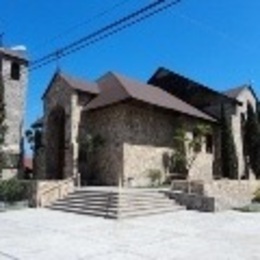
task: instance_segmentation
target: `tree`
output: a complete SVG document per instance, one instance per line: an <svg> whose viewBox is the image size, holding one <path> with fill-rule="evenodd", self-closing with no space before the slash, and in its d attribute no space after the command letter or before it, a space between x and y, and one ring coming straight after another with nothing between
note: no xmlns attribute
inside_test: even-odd
<svg viewBox="0 0 260 260"><path fill-rule="evenodd" d="M211 130L207 125L201 124L197 124L193 130L193 136L192 138L188 138L186 130L184 128L180 128L176 130L174 137L174 153L172 157L172 167L174 172L182 173L186 175L187 175L201 150L204 139L205 136L211 132Z"/></svg>
<svg viewBox="0 0 260 260"><path fill-rule="evenodd" d="M249 164L251 167L253 171L258 179L260 176L260 160L259 162L260 154L260 138L259 140L260 134L260 128L258 120L257 115L254 111L254 110L251 104L247 104L247 119L245 124L244 143L245 155L248 156L249 160Z"/></svg>
<svg viewBox="0 0 260 260"><path fill-rule="evenodd" d="M232 133L231 124L226 115L223 104L221 107L221 138L221 163L222 173L223 177L226 177L232 179L238 179L238 161L237 157L236 152L233 135Z"/></svg>
<svg viewBox="0 0 260 260"><path fill-rule="evenodd" d="M31 150L35 153L34 154L42 147L42 130L39 128L33 128L25 131L25 134L27 141L30 145Z"/></svg>

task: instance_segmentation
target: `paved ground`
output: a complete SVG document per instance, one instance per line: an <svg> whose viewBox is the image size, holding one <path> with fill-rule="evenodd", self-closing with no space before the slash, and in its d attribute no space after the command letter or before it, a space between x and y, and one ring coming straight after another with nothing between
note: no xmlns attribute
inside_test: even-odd
<svg viewBox="0 0 260 260"><path fill-rule="evenodd" d="M45 209L27 210L4 213L0 213L0 260L16 259L23 260L93 260L122 260L142 260L151 259L166 260L170 259L177 260L191 259L210 260L248 260L260 260L260 213L247 213L227 212L214 214L208 213L200 213L185 211L174 213L138 218L129 220L118 221L51 211Z"/></svg>

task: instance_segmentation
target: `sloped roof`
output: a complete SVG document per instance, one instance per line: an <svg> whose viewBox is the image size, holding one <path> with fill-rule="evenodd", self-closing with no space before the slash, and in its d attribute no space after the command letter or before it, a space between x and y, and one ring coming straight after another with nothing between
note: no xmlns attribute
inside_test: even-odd
<svg viewBox="0 0 260 260"><path fill-rule="evenodd" d="M0 54L7 56L16 58L20 60L22 60L28 62L28 58L25 54L24 52L21 52L10 49L4 48L1 47L0 50Z"/></svg>
<svg viewBox="0 0 260 260"><path fill-rule="evenodd" d="M62 72L59 73L59 74L61 78L63 78L68 84L70 86L74 89L77 90L84 92L95 94L98 94L100 91L97 84L94 82L89 82L85 80L78 78L72 76L64 73Z"/></svg>
<svg viewBox="0 0 260 260"><path fill-rule="evenodd" d="M221 103L224 102L228 102L234 104L241 104L236 99L228 96L223 93L217 91L203 84L197 82L168 69L163 67L159 67L153 75L148 81L148 83L158 87L164 90L196 107L203 110L203 108L210 106L212 103L217 102Z"/></svg>
<svg viewBox="0 0 260 260"><path fill-rule="evenodd" d="M184 114L194 117L199 118L210 121L217 121L205 113L194 107L174 96L159 88L149 85L145 84L118 74L113 72L109 72L104 76L97 81L98 84L101 91L99 95L86 105L85 110L91 110L100 108L129 99L134 99L140 101L163 108L169 109Z"/></svg>
<svg viewBox="0 0 260 260"><path fill-rule="evenodd" d="M70 87L77 91L79 91L95 95L97 95L100 91L98 86L97 83L93 82L89 82L84 79L82 79L75 77L63 72L59 71L57 71L52 78L42 97L43 98L44 98L51 88L54 82L57 78L64 80L65 83Z"/></svg>
<svg viewBox="0 0 260 260"><path fill-rule="evenodd" d="M246 84L243 85L238 87L233 88L223 92L226 95L232 98L235 98L236 99L243 90L247 88L248 89L251 91L256 100L258 100L258 99L253 89L250 85Z"/></svg>

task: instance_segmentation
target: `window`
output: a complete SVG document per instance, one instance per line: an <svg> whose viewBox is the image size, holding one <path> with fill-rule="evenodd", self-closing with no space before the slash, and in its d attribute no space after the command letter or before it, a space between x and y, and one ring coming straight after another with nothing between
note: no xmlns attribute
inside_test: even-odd
<svg viewBox="0 0 260 260"><path fill-rule="evenodd" d="M199 134L195 129L193 132L193 137L194 145L193 150L194 148L194 152L198 153L201 152L202 148L202 142L201 138Z"/></svg>
<svg viewBox="0 0 260 260"><path fill-rule="evenodd" d="M11 79L15 80L19 80L20 78L20 64L19 64L16 62L12 62L11 67Z"/></svg>
<svg viewBox="0 0 260 260"><path fill-rule="evenodd" d="M213 138L211 134L207 134L206 137L206 152L209 153L213 153Z"/></svg>
<svg viewBox="0 0 260 260"><path fill-rule="evenodd" d="M241 115L241 126L245 126L244 125L246 121L246 118L244 113L241 113L240 117Z"/></svg>

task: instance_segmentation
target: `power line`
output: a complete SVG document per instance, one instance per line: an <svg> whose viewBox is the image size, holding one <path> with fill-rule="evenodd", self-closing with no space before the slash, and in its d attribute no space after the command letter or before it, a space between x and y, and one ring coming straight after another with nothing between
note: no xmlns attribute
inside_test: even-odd
<svg viewBox="0 0 260 260"><path fill-rule="evenodd" d="M29 64L29 70L36 70L63 57L67 56L75 52L80 50L85 47L92 45L121 31L141 22L167 9L168 9L174 5L178 4L182 0L157 0L156 2L145 6L142 8L102 28L97 31L78 40L45 56ZM3 79L10 77L7 75L2 75ZM21 72L21 74L28 73L26 72Z"/></svg>
<svg viewBox="0 0 260 260"><path fill-rule="evenodd" d="M39 48L40 47L47 44L48 43L53 42L58 39L62 38L70 33L83 26L84 25L88 25L101 18L113 12L117 9L127 4L133 0L122 0L118 2L110 7L110 8L103 10L92 17L84 21L70 27L57 35L53 37L48 40L44 41L43 43L39 44Z"/></svg>
<svg viewBox="0 0 260 260"><path fill-rule="evenodd" d="M59 53L59 58L67 56L88 46L100 41L121 31L136 24L149 18L150 17L155 15L181 2L181 0L170 1L168 0L158 0L154 2L143 7L104 27L76 41L49 54L32 62L30 65L30 70L34 70L46 65L56 60L57 60L57 53Z"/></svg>

